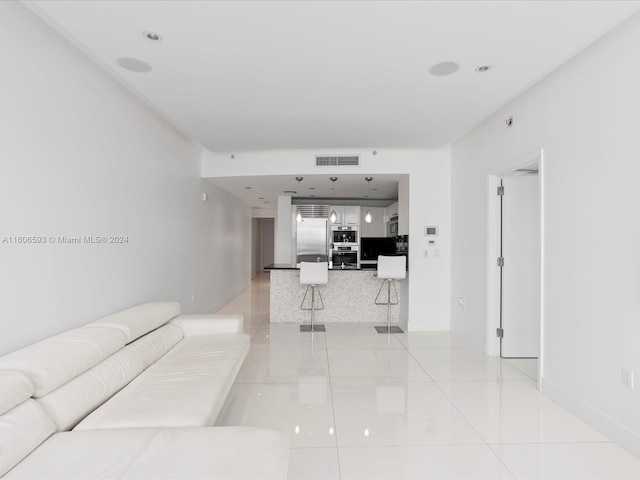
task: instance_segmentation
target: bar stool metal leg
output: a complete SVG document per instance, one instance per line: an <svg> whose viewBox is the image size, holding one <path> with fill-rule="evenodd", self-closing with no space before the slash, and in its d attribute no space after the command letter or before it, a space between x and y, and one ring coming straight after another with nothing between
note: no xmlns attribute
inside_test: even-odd
<svg viewBox="0 0 640 480"><path fill-rule="evenodd" d="M308 293L309 289L311 289L311 321L310 325L300 325L300 332L325 332L326 330L324 325L320 324L315 324L315 292L317 287L318 289L318 296L322 306L318 309L323 309L324 306L321 294L319 289L317 285L308 286L302 301L300 309L304 310L308 310L303 306Z"/></svg>
<svg viewBox="0 0 640 480"><path fill-rule="evenodd" d="M391 305L396 305L399 303L398 300L397 290L394 283L393 285L396 298L396 302L392 302L391 297L391 285L393 281L392 279L385 279L383 284L382 284L375 301L376 305L383 305L386 303L379 303L378 300L383 287L385 282L387 285L387 326L375 326L376 331L381 334L400 333L404 333L402 329L398 326L391 326Z"/></svg>

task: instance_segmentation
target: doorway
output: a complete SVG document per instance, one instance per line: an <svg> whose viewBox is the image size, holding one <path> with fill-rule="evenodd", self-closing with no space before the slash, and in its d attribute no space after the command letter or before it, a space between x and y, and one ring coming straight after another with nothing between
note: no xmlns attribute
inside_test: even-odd
<svg viewBox="0 0 640 480"><path fill-rule="evenodd" d="M507 173L501 177L500 200L501 207L500 226L500 257L497 263L500 273L500 316L497 334L500 341L500 356L504 358L538 358L540 349L540 218L539 181L537 164Z"/></svg>
<svg viewBox="0 0 640 480"><path fill-rule="evenodd" d="M489 195L488 200L487 289L487 354L509 359L520 358L538 358L538 373L542 371L543 296L542 291L543 239L543 151L529 156L501 167L488 176Z"/></svg>
<svg viewBox="0 0 640 480"><path fill-rule="evenodd" d="M274 218L252 218L252 241L251 264L251 279L255 278L257 274L264 271L264 267L274 263L275 235Z"/></svg>

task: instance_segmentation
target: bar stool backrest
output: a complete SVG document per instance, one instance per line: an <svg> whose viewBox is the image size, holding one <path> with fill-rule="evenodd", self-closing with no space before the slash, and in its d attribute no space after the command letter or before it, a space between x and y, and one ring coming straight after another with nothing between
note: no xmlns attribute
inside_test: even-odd
<svg viewBox="0 0 640 480"><path fill-rule="evenodd" d="M325 262L300 262L300 284L305 285L326 285L328 282L328 264Z"/></svg>
<svg viewBox="0 0 640 480"><path fill-rule="evenodd" d="M395 279L400 280L406 278L406 256L384 256L378 256L377 273L378 278L385 279Z"/></svg>

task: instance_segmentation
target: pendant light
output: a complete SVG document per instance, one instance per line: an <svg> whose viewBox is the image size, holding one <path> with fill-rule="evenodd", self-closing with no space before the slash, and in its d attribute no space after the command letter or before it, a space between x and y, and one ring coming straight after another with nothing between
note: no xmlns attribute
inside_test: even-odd
<svg viewBox="0 0 640 480"><path fill-rule="evenodd" d="M365 216L365 222L367 223L371 223L373 218L372 213L370 209L368 209ZM373 178L369 176L370 177L364 177L367 182L368 187L367 198L371 197L370 196L370 182L371 182Z"/></svg>
<svg viewBox="0 0 640 480"><path fill-rule="evenodd" d="M303 218L300 209L300 207L297 207L296 221L299 223L303 221ZM297 176L296 179L298 183L298 189L297 191L299 197L300 195L300 183L303 179L303 177Z"/></svg>
<svg viewBox="0 0 640 480"><path fill-rule="evenodd" d="M331 223L336 223L337 219L337 214L334 208L332 210L329 217ZM333 192L333 196L335 199L335 182L337 181L337 177L330 177L330 181L333 182L333 189L332 187Z"/></svg>

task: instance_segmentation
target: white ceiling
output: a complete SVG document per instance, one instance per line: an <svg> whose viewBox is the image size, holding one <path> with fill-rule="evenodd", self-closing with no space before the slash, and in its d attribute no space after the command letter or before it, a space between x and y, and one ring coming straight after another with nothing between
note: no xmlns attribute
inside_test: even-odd
<svg viewBox="0 0 640 480"><path fill-rule="evenodd" d="M24 3L137 93L189 137L215 153L277 149L368 148L430 148L447 145L639 9L639 1L476 1L276 1L102 0L80 1L35 0ZM150 73L132 73L115 64L118 57L134 57L154 67ZM430 66L443 61L456 61L462 66L456 74L438 78L427 73ZM142 36L146 30L161 34L164 40L154 43ZM486 73L475 72L478 65L493 65Z"/></svg>
<svg viewBox="0 0 640 480"><path fill-rule="evenodd" d="M281 175L254 177L226 177L209 179L210 181L254 207L259 208L271 208L275 207L278 195L285 195L285 191L296 192L289 194L294 197L301 197L308 199L308 203L332 203L330 202L316 202L316 199L341 199L345 198L366 200L398 200L398 182L404 175L392 175L374 176L368 186L365 175L338 175L335 184L329 180L331 175L306 175L299 184L295 175L285 176Z"/></svg>

